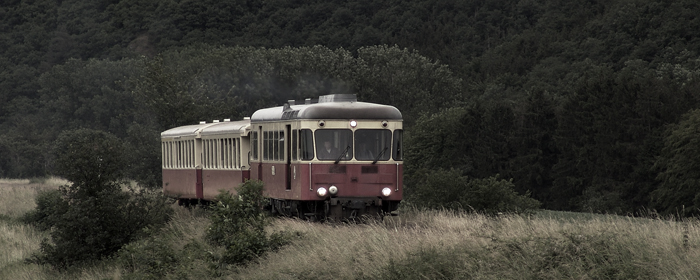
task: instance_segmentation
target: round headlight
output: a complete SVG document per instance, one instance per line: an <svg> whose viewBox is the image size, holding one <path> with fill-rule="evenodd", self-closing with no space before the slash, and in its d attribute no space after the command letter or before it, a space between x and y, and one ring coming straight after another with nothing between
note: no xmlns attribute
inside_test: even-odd
<svg viewBox="0 0 700 280"><path fill-rule="evenodd" d="M386 187L382 189L382 194L385 198L386 197L390 196L392 191L391 190L390 188Z"/></svg>
<svg viewBox="0 0 700 280"><path fill-rule="evenodd" d="M323 187L321 187L317 189L317 194L319 197L323 197L326 196L327 192L327 189Z"/></svg>
<svg viewBox="0 0 700 280"><path fill-rule="evenodd" d="M335 186L333 185L329 187L329 192L332 196L333 195L337 194L338 190L339 189Z"/></svg>

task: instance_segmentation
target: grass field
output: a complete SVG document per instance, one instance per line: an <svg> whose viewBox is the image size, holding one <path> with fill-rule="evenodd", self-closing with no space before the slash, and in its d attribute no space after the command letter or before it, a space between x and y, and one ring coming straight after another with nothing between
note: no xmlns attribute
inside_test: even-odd
<svg viewBox="0 0 700 280"><path fill-rule="evenodd" d="M269 230L298 232L299 236L291 244L244 267L223 267L212 264L207 257L221 253L221 248L213 248L202 239L209 222L204 211L176 208L174 220L152 240L140 242L129 247L142 249L115 259L97 263L93 266L59 272L23 261L38 249L40 240L48 235L17 221L19 217L34 207L34 197L40 189L55 188L63 182L52 180L33 182L26 180L0 180L0 279L138 279L153 275L153 271L161 271L157 278L174 279L491 279L700 279L700 223L694 220L679 222L662 219L631 218L618 216L542 211L530 216L503 215L496 217L440 211L420 211L402 209L401 216L359 225L310 223L291 219L275 219ZM158 260L166 254L169 261L146 265L149 259Z"/></svg>

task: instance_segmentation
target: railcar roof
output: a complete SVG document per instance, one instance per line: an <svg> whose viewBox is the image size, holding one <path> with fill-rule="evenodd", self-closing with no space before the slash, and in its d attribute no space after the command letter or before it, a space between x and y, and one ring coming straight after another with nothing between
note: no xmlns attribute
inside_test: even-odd
<svg viewBox="0 0 700 280"><path fill-rule="evenodd" d="M383 119L401 120L402 116L399 110L393 106L362 102L344 101L342 102L328 102L312 104L305 104L275 107L257 110L251 117L251 122L258 122L291 119Z"/></svg>
<svg viewBox="0 0 700 280"><path fill-rule="evenodd" d="M232 134L230 133L239 134L245 134L246 130L250 127L250 120L248 119L246 120L234 121L214 123L213 125L205 128L201 131L201 135Z"/></svg>
<svg viewBox="0 0 700 280"><path fill-rule="evenodd" d="M161 138L190 136L223 134L230 133L237 133L244 134L246 129L250 126L250 120L232 121L228 121L215 123L209 123L176 127L165 131L161 133Z"/></svg>
<svg viewBox="0 0 700 280"><path fill-rule="evenodd" d="M189 125L172 128L165 131L161 132L161 137L164 138L169 137L188 136L192 136L196 135L197 131L198 131L208 126L210 126L214 124L215 123L206 123L208 124Z"/></svg>

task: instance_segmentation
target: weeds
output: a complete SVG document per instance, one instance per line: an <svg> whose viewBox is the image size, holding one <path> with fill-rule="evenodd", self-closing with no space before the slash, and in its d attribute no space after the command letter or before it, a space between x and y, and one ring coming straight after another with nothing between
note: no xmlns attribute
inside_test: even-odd
<svg viewBox="0 0 700 280"><path fill-rule="evenodd" d="M454 211L402 208L399 216L361 224L333 224L311 223L294 219L274 219L264 228L267 235L283 231L301 233L299 237L292 238L290 244L256 258L243 265L223 265L215 260L226 253L226 248L213 245L206 241L206 229L210 227L209 210L198 208L188 209L174 206L173 218L162 229L152 232L152 237L129 243L115 257L78 269L56 272L45 266L23 262L25 257L38 250L40 240L47 235L32 226L0 220L0 275L1 279L305 279L700 279L700 223L696 220L652 219L578 213L541 211L533 215L484 215ZM14 212L8 219L15 220L20 213ZM23 188L24 192L38 193L30 188Z"/></svg>

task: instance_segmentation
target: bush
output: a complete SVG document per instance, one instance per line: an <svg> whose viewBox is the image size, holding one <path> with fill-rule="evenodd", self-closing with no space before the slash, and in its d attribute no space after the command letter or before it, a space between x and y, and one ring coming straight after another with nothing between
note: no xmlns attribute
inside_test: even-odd
<svg viewBox="0 0 700 280"><path fill-rule="evenodd" d="M256 258L268 251L276 249L288 243L290 236L285 232L277 232L268 237L265 232L265 227L268 223L268 215L261 209L265 200L262 194L263 184L259 181L247 181L237 188L237 194L232 194L227 191L222 191L216 198L216 202L211 207L211 225L206 234L206 238L212 245L225 247L225 251L218 261L227 264L241 264Z"/></svg>
<svg viewBox="0 0 700 280"><path fill-rule="evenodd" d="M503 212L516 213L525 212L539 208L540 203L528 195L522 196L517 193L511 180L500 179L496 176L483 179L472 179L461 175L459 171L455 169L446 170L440 169L432 171L423 169L413 178L421 178L415 181L415 186L410 190L408 200L419 207L434 208L443 208L459 210L470 210L487 214L494 214Z"/></svg>
<svg viewBox="0 0 700 280"><path fill-rule="evenodd" d="M131 243L123 247L120 251L117 259L120 264L127 272L124 278L131 279L161 279L178 264L178 257L174 249L169 246L165 241L159 238L146 238L146 239Z"/></svg>
<svg viewBox="0 0 700 280"><path fill-rule="evenodd" d="M26 220L34 221L44 229L51 229L50 236L52 240L45 239L41 244L41 253L34 256L34 262L46 263L58 268L62 268L84 262L102 259L115 253L124 245L147 235L147 228L155 229L165 224L169 220L172 210L167 199L161 193L154 191L128 189L124 192L119 169L124 162L121 142L110 134L92 130L83 129L63 133L56 142L54 153L57 173L73 182L68 185L61 186L58 193L53 192L40 195L37 199L37 208Z"/></svg>
<svg viewBox="0 0 700 280"><path fill-rule="evenodd" d="M57 222L57 218L67 212L70 205L63 198L60 190L43 190L37 193L35 200L37 205L35 209L28 212L19 219L25 223L35 225L38 229L43 231L50 230Z"/></svg>
<svg viewBox="0 0 700 280"><path fill-rule="evenodd" d="M41 254L35 256L35 260L40 263L47 263L55 267L62 268L87 261L98 260L116 253L122 246L143 237L148 236L149 231L144 229L157 229L168 221L172 210L167 199L158 193L132 190L123 191L117 184L102 190L91 196L77 196L72 186L64 186L60 188L63 198L51 201L52 205L44 209L68 208L65 212L59 211L49 214L38 224L51 226L50 241L46 238L41 245Z"/></svg>

